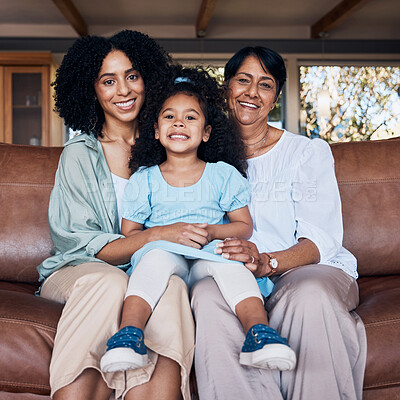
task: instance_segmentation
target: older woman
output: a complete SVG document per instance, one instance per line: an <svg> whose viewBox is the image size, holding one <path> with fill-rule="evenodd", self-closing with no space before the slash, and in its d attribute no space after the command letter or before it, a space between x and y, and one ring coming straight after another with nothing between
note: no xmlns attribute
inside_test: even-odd
<svg viewBox="0 0 400 400"><path fill-rule="evenodd" d="M316 400L361 399L366 353L366 340L364 327L359 317L353 311L358 303L358 295L356 258L342 246L343 231L340 198L334 171L334 161L328 144L319 139L312 140L268 125L268 114L274 108L286 78L285 66L281 57L271 50L261 47L248 47L237 52L226 65L225 74L231 117L236 121L247 150L248 176L252 189L250 208L254 224L254 233L249 241L230 239L221 244L219 251L225 258L244 262L256 277L270 276L276 285L266 303L271 326L285 336L297 354L298 363L295 371L283 372L256 369L240 366L238 356L244 336L242 328L222 298L214 282L208 278L198 283L193 290L192 303L197 324L195 363L200 399L293 399Z"/></svg>
<svg viewBox="0 0 400 400"><path fill-rule="evenodd" d="M67 53L57 73L55 84L57 110L68 126L83 132L69 141L62 152L49 207L49 222L52 239L55 246L54 255L45 260L38 268L42 286L40 296L65 304L57 329L50 368L51 397L57 400L108 400L113 390L116 398L169 400L190 399L188 378L192 363L194 344L194 328L186 287L180 278L172 277L165 293L158 304L146 327L147 347L152 350L149 364L139 370L115 373L103 373L100 369L100 359L106 348L106 340L118 330L121 310L129 278L125 272L133 253L149 241L161 239L184 243L192 239L201 242L197 227L192 224L175 224L168 227L152 228L132 237L125 237L120 234L120 213L123 190L130 176L129 163L131 146L139 134L142 111L147 99L155 95L167 74L171 58L151 38L139 32L123 31L109 39L93 36L78 39ZM161 328L164 335L158 335ZM206 234L202 244L206 243Z"/></svg>

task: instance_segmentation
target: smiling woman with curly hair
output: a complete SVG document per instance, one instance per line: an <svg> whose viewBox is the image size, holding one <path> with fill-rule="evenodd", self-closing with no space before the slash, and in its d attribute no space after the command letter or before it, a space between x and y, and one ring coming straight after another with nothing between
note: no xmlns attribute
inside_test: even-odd
<svg viewBox="0 0 400 400"><path fill-rule="evenodd" d="M169 55L152 39L140 32L125 30L108 39L101 37L91 36L77 40L65 56L61 65L57 72L56 79L54 83L56 93L55 98L56 109L69 127L73 129L92 134L96 137L101 131L105 121L104 112L96 98L95 83L98 78L101 67L106 56L113 50L120 50L128 57L134 70L139 71L145 85L145 98L151 98L151 94L159 92L167 72L167 66L171 61Z"/></svg>
<svg viewBox="0 0 400 400"><path fill-rule="evenodd" d="M57 329L50 368L51 397L55 399L108 400L113 390L116 398L135 399L189 399L188 378L192 362L194 345L194 326L185 286L180 278L172 277L165 293L148 322L146 347L150 348L149 363L139 370L108 374L100 371L99 361L106 348L106 339L117 331L128 278L125 272L133 253L148 242L161 239L177 242L182 239L191 239L197 233L193 223L147 230L133 237L124 237L120 232L120 213L122 194L130 173L129 166L130 150L141 130L143 115L148 101L159 92L168 73L172 60L155 41L142 33L133 31L122 31L109 39L93 36L78 39L67 53L58 71L54 82L56 109L68 127L82 132L66 144L61 156L49 205L49 225L54 247L53 254L38 267L41 283L41 297L57 301L65 304ZM152 332L164 331L162 338Z"/></svg>

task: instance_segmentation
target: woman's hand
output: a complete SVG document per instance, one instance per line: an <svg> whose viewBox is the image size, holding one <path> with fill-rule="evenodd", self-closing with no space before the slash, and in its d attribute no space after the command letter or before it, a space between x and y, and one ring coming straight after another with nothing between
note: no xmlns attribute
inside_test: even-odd
<svg viewBox="0 0 400 400"><path fill-rule="evenodd" d="M248 269L253 273L255 277L265 277L271 275L273 272L268 263L269 259L268 255L259 252L255 244L246 240L244 240L233 238L229 238L218 244L217 245L216 253L227 259L243 262Z"/></svg>
<svg viewBox="0 0 400 400"><path fill-rule="evenodd" d="M206 223L197 224L183 223L177 223L169 225L152 228L156 233L156 237L153 238L153 240L165 240L176 243L181 244L199 249L208 244L209 240L209 233L207 229L208 224Z"/></svg>

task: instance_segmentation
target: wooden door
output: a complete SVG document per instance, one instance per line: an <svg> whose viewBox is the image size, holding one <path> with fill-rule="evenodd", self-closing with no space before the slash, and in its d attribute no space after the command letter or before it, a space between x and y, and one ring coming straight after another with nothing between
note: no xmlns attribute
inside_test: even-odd
<svg viewBox="0 0 400 400"><path fill-rule="evenodd" d="M0 66L0 142L5 142L5 130L4 111L4 67Z"/></svg>
<svg viewBox="0 0 400 400"><path fill-rule="evenodd" d="M50 91L49 74L49 66L5 66L4 71L4 141L8 143L39 145L49 146L49 95Z"/></svg>

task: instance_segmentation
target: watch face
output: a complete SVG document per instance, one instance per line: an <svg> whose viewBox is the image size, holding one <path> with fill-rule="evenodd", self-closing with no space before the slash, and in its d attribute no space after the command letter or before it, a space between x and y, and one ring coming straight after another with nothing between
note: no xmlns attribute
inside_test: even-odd
<svg viewBox="0 0 400 400"><path fill-rule="evenodd" d="M276 258L271 258L270 261L270 265L272 269L276 269L278 266L278 262Z"/></svg>

